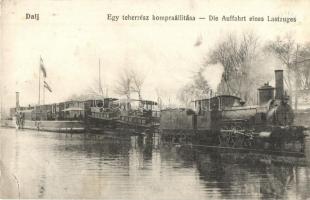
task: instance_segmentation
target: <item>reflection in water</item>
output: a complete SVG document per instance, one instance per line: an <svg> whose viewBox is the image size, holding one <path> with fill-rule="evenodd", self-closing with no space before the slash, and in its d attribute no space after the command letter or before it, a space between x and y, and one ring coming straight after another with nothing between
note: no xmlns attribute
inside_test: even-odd
<svg viewBox="0 0 310 200"><path fill-rule="evenodd" d="M0 198L7 198L39 198L95 198L130 199L195 199L214 198L237 199L244 198L249 199L282 198L305 199L310 198L309 149L306 149L306 158L283 157L262 154L222 152L218 150L203 149L190 145L177 145L161 143L159 137L145 136L127 136L119 134L91 137L81 134L70 135L53 133L29 131L16 131L12 129L0 129Z"/></svg>
<svg viewBox="0 0 310 200"><path fill-rule="evenodd" d="M264 199L267 198L277 198L285 196L285 192L289 185L291 185L293 180L294 175L293 171L297 167L292 165L285 165L283 166L272 162L271 160L264 158L260 155L256 157L252 155L249 155L240 159L239 157L228 153L223 154L199 154L199 158L197 160L198 164L197 166L201 176L204 181L207 188L215 187L221 190L221 196L224 198L248 198L259 197Z"/></svg>

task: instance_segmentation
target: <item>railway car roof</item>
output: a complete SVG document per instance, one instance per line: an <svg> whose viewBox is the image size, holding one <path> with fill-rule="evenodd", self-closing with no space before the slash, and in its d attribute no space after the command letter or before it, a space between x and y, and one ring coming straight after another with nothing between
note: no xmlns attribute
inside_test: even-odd
<svg viewBox="0 0 310 200"><path fill-rule="evenodd" d="M131 102L138 101L143 103L144 104L153 105L157 105L157 102L149 100L145 100L133 99L128 99L130 100L124 99L120 99L120 101L124 101Z"/></svg>
<svg viewBox="0 0 310 200"><path fill-rule="evenodd" d="M29 110L21 110L18 112L24 113L28 113L33 111L35 109L31 109Z"/></svg>
<svg viewBox="0 0 310 200"><path fill-rule="evenodd" d="M115 101L120 100L116 98L104 98L104 100L108 99L107 100Z"/></svg>
<svg viewBox="0 0 310 200"><path fill-rule="evenodd" d="M212 99L217 98L225 98L232 97L236 99L240 99L239 100L242 98L236 96L230 95L218 95L210 98L200 99L192 101L192 102L201 101Z"/></svg>

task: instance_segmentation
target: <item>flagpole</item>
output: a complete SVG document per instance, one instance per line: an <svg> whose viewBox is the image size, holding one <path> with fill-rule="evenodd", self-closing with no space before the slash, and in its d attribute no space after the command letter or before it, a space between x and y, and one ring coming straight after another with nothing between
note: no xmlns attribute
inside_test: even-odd
<svg viewBox="0 0 310 200"><path fill-rule="evenodd" d="M40 107L40 95L41 85L40 87L41 83L40 84L41 80L41 57L40 55L39 64L39 91L38 104Z"/></svg>
<svg viewBox="0 0 310 200"><path fill-rule="evenodd" d="M1 91L1 113L0 117L1 121L3 118L3 99L2 96L3 98L2 93L2 89Z"/></svg>
<svg viewBox="0 0 310 200"><path fill-rule="evenodd" d="M43 106L45 103L45 86L43 86ZM45 83L45 78L43 78L44 83L43 81L44 85Z"/></svg>
<svg viewBox="0 0 310 200"><path fill-rule="evenodd" d="M101 82L101 68L100 63L101 65L100 61L100 57L99 59L99 94L103 95L102 87Z"/></svg>
<svg viewBox="0 0 310 200"><path fill-rule="evenodd" d="M99 75L98 73L99 77L99 84L98 82L99 86L99 93L101 93L100 89L101 87L101 81L100 72L101 74L100 65L100 57L99 59Z"/></svg>

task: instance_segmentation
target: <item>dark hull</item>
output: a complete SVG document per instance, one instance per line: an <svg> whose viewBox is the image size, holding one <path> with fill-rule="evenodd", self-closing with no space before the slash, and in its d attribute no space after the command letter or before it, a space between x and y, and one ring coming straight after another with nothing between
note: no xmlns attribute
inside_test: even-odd
<svg viewBox="0 0 310 200"><path fill-rule="evenodd" d="M98 133L102 133L107 130L115 129L116 121L115 119L105 119L90 117L88 117L85 123L85 127L87 131L92 132Z"/></svg>
<svg viewBox="0 0 310 200"><path fill-rule="evenodd" d="M129 116L107 117L99 117L89 116L86 121L86 125L87 129L91 131L100 132L111 129L120 130L124 130L132 132L149 132L147 131L153 132L158 129L159 125L159 123L157 123L153 120L145 117Z"/></svg>

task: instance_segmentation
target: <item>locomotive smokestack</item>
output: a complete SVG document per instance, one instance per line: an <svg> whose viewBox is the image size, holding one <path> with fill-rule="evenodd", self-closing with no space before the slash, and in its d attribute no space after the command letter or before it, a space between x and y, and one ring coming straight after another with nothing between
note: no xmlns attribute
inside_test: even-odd
<svg viewBox="0 0 310 200"><path fill-rule="evenodd" d="M19 92L16 92L16 110L19 110L19 105L20 107L19 102Z"/></svg>
<svg viewBox="0 0 310 200"><path fill-rule="evenodd" d="M284 90L283 75L283 70L275 70L275 87L276 91L275 96L276 99L282 99L284 94Z"/></svg>

